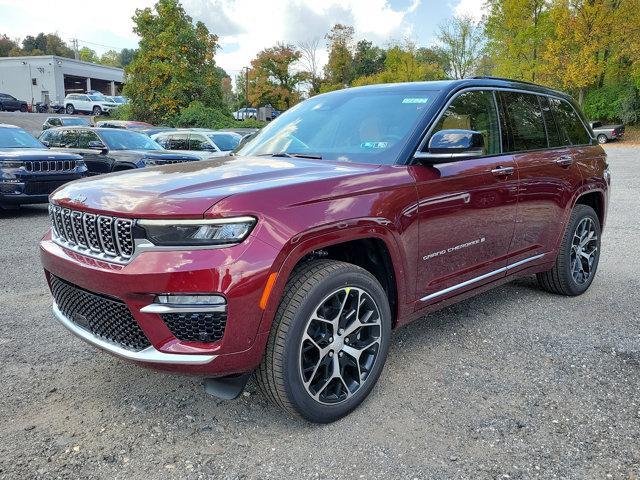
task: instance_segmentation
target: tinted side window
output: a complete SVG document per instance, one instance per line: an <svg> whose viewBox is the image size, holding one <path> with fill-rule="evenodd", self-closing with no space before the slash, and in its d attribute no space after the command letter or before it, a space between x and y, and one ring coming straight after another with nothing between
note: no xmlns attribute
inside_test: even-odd
<svg viewBox="0 0 640 480"><path fill-rule="evenodd" d="M78 138L78 130L62 130L61 133L60 146L66 148L77 148Z"/></svg>
<svg viewBox="0 0 640 480"><path fill-rule="evenodd" d="M91 131L85 130L79 131L78 140L78 148L89 149L89 143L95 141L99 141L102 143L100 139L96 133Z"/></svg>
<svg viewBox="0 0 640 480"><path fill-rule="evenodd" d="M484 153L488 155L500 154L500 140L498 124L498 118L494 100L493 93L489 91L470 91L462 94L453 101L439 121L432 133L442 130L458 129L479 131L484 136Z"/></svg>
<svg viewBox="0 0 640 480"><path fill-rule="evenodd" d="M561 134L557 126L554 116L551 111L549 100L546 96L540 96L539 99L543 114L546 127L549 144L550 148L560 147L570 145L568 138Z"/></svg>
<svg viewBox="0 0 640 480"><path fill-rule="evenodd" d="M568 138L572 145L587 145L591 143L591 139L590 135L584 126L578 115L570 104L564 100L552 98L550 100L552 110L561 134Z"/></svg>
<svg viewBox="0 0 640 480"><path fill-rule="evenodd" d="M536 95L512 92L501 92L508 118L508 123L513 141L512 152L523 151L545 148L548 146L543 115Z"/></svg>
<svg viewBox="0 0 640 480"><path fill-rule="evenodd" d="M212 148L208 141L204 137L200 135L191 135L189 138L189 150L195 150L199 151Z"/></svg>
<svg viewBox="0 0 640 480"><path fill-rule="evenodd" d="M43 141L48 142L50 147L62 147L62 132L57 130L49 130L44 132L44 134L39 138Z"/></svg>
<svg viewBox="0 0 640 480"><path fill-rule="evenodd" d="M165 148L169 149L178 150L189 150L188 134L178 134L174 135L170 135L167 146Z"/></svg>

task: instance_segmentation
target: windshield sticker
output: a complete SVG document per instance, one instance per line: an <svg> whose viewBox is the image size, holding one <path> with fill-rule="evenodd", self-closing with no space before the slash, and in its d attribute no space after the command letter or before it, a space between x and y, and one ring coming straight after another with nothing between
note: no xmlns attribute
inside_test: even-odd
<svg viewBox="0 0 640 480"><path fill-rule="evenodd" d="M384 142L364 142L360 144L360 148L367 149L383 149L388 147L390 142L386 142L382 141Z"/></svg>
<svg viewBox="0 0 640 480"><path fill-rule="evenodd" d="M424 104L428 103L429 98L422 97L419 97L415 98L404 98L402 102L404 104Z"/></svg>

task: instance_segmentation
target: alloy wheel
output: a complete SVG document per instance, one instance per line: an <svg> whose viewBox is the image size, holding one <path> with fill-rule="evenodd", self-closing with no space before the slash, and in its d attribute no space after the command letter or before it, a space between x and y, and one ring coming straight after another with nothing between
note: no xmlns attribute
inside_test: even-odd
<svg viewBox="0 0 640 480"><path fill-rule="evenodd" d="M597 230L594 222L592 218L586 217L581 220L576 227L572 241L571 260L571 273L576 284L581 285L585 284L590 278L592 274L595 261L597 256L598 244Z"/></svg>
<svg viewBox="0 0 640 480"><path fill-rule="evenodd" d="M332 405L341 403L352 397L366 382L377 360L380 347L382 331L380 311L372 297L363 289L352 287L343 287L326 296L315 309L305 328L300 347L300 374L307 393L317 402Z"/></svg>

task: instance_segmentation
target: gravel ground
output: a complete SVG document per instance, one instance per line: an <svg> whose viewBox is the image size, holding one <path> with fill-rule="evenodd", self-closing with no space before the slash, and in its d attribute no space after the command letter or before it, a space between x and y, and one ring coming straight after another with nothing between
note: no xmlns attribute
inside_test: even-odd
<svg viewBox="0 0 640 480"><path fill-rule="evenodd" d="M267 402L251 382L241 399L225 403L205 394L199 379L168 375L126 364L81 342L55 323L49 308L51 303L35 248L48 223L45 207L32 207L0 216L0 347L0 367L4 385L0 397L0 478L101 478L136 479L159 478L404 478L527 478L609 478L636 479L640 474L640 306L637 249L639 243L638 148L618 146L609 150L614 190L598 276L588 293L578 298L564 298L540 292L532 278L522 279L432 315L396 332L384 373L369 399L349 417L330 425L316 426L286 416Z"/></svg>

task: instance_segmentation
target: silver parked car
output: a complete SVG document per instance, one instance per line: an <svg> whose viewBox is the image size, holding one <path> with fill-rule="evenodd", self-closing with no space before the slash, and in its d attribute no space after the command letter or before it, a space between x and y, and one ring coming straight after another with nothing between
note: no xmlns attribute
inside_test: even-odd
<svg viewBox="0 0 640 480"><path fill-rule="evenodd" d="M180 129L172 131L162 132L150 136L165 149L183 151L199 155L203 159L227 155L236 148L242 139L242 136L234 132L223 132L214 130L200 129Z"/></svg>

